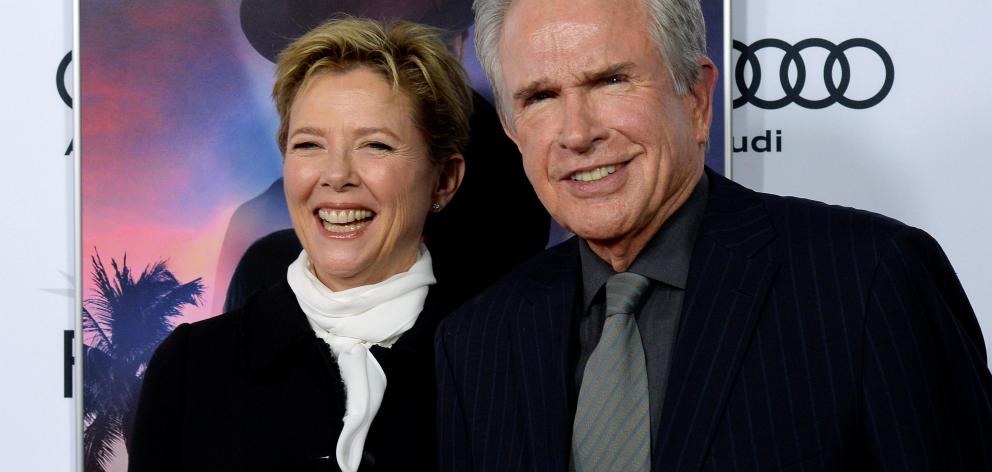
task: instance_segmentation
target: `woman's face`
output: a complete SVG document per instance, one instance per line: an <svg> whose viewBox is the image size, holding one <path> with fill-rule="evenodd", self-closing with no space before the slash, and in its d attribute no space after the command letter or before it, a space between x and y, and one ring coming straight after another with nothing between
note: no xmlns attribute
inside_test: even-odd
<svg viewBox="0 0 992 472"><path fill-rule="evenodd" d="M444 199L443 188L438 188L441 169L430 161L426 142L414 123L412 106L406 94L391 87L382 77L366 68L359 68L346 72L326 72L315 74L300 89L291 106L284 164L284 188L295 232L310 257L319 280L335 291L379 282L410 267L415 260L426 216L435 197Z"/></svg>

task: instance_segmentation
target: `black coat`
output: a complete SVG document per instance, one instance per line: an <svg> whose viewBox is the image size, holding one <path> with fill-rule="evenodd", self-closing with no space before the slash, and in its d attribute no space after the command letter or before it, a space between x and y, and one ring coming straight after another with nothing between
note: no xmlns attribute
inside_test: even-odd
<svg viewBox="0 0 992 472"><path fill-rule="evenodd" d="M658 435L653 438L652 471L748 471L763 470L850 471L866 470L992 471L992 382L979 323L952 268L938 244L924 232L878 215L805 200L755 193L711 172L708 204L694 247ZM440 471L567 471L575 400L573 314L581 302L581 267L575 239L547 251L444 320L437 333Z"/></svg>
<svg viewBox="0 0 992 472"><path fill-rule="evenodd" d="M285 280L286 269L302 249L292 230L281 230L259 239L244 254L231 281L225 305L228 314L190 325L181 325L161 346L147 369L129 451L131 470L336 470L335 446L342 424L345 392L336 366L324 342L315 337ZM447 209L428 218L425 234L438 284L430 288L424 310L414 327L390 349L374 347L372 351L386 372L388 384L383 402L369 433L362 470L432 470L434 455L434 377L432 361L432 338L439 319L527 258L543 249L547 240L549 217L526 180L515 145L502 133L495 109L475 93L471 142L465 154L466 174L464 183ZM491 216L512 207L517 230L507 231L503 220Z"/></svg>
<svg viewBox="0 0 992 472"><path fill-rule="evenodd" d="M338 470L334 449L343 423L345 390L335 361L326 343L315 336L286 281L254 296L244 308L207 320L178 326L156 352L146 372L129 453L131 471ZM381 407L371 426L360 471L389 470L432 470L434 461L434 387L432 341L437 322L448 310L443 286L431 286L424 309L414 326L389 349L376 346L370 349L386 373L387 386Z"/></svg>

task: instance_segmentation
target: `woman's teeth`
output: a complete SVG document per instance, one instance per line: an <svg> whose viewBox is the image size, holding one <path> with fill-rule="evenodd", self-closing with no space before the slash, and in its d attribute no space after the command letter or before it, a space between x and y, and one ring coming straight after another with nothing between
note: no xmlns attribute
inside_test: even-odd
<svg viewBox="0 0 992 472"><path fill-rule="evenodd" d="M322 221L323 226L326 230L336 233L353 232L367 225L376 214L369 210L341 210L319 209L318 216Z"/></svg>
<svg viewBox="0 0 992 472"><path fill-rule="evenodd" d="M600 167L589 171L577 172L571 176L571 179L575 181L587 182L599 180L616 171L619 166L611 165Z"/></svg>

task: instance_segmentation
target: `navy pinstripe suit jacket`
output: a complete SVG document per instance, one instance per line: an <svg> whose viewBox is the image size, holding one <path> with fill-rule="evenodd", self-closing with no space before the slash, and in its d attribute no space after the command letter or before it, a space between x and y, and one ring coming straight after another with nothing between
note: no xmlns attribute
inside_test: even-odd
<svg viewBox="0 0 992 472"><path fill-rule="evenodd" d="M976 317L944 253L927 233L876 214L750 191L708 170L711 187L706 213L696 241L659 431L652 443L653 471L747 470L992 470L992 378L987 367L985 347ZM567 471L572 420L575 406L573 317L582 294L577 243L574 238L538 256L447 318L436 333L439 468L454 471Z"/></svg>

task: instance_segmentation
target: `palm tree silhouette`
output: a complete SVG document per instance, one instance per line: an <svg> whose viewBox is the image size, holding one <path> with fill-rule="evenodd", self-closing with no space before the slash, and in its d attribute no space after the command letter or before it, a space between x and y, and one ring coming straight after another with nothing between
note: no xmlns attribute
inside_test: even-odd
<svg viewBox="0 0 992 472"><path fill-rule="evenodd" d="M180 315L184 305L200 305L204 288L201 278L181 284L167 268L165 260L147 266L135 281L125 253L120 266L112 257L113 278L109 275L98 253L91 258L93 265L92 280L96 286L93 297L85 300L82 314L84 338L83 359L85 373L83 394L84 410L84 424L83 445L86 471L103 471L113 458L113 444L120 439L127 445L134 416L137 398L145 368L154 350L173 328L172 319Z"/></svg>

